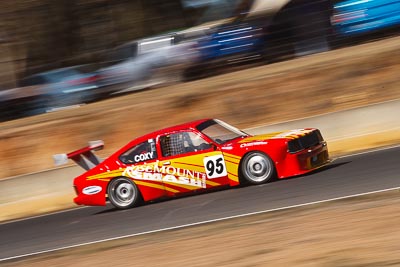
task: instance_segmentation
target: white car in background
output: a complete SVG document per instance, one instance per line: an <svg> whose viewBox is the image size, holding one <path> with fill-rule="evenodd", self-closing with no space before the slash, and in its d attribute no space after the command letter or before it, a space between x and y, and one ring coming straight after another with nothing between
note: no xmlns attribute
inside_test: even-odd
<svg viewBox="0 0 400 267"><path fill-rule="evenodd" d="M194 48L195 42L177 42L177 38L176 34L167 35L133 41L118 47L109 53L107 62L108 66L97 71L97 85L112 94L123 93L143 89L153 86L178 81L185 66L191 64L197 57L197 52Z"/></svg>

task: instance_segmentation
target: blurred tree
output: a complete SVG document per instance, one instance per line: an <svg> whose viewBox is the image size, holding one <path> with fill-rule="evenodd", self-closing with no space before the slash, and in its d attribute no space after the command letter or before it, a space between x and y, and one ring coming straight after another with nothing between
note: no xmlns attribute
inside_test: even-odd
<svg viewBox="0 0 400 267"><path fill-rule="evenodd" d="M79 64L94 63L101 59L100 54L109 49L120 44L136 39L186 27L187 20L180 0L52 0L16 0L12 1L0 1L0 13L2 20L0 24L0 67L2 66L1 62L9 61L13 68L7 67L17 79L45 70Z"/></svg>

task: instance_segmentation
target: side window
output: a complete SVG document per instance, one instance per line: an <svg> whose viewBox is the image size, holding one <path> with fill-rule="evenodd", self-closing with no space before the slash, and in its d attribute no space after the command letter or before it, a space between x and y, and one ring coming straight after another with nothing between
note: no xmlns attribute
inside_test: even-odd
<svg viewBox="0 0 400 267"><path fill-rule="evenodd" d="M130 164L147 161L148 160L156 159L157 158L157 154L155 146L155 143L153 139L148 140L148 141L141 143L137 145L125 152L119 157L121 161L122 162L126 164Z"/></svg>
<svg viewBox="0 0 400 267"><path fill-rule="evenodd" d="M160 137L160 142L163 156L165 157L178 155L187 153L200 151L210 149L212 145L208 143L202 138L198 135L192 132L180 132Z"/></svg>

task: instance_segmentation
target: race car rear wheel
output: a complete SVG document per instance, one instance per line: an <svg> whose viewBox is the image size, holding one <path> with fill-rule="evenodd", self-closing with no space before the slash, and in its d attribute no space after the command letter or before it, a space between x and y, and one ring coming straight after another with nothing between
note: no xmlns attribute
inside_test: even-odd
<svg viewBox="0 0 400 267"><path fill-rule="evenodd" d="M252 152L246 155L245 155L242 161L241 166L241 171L242 177L245 182L252 184L260 184L265 183L273 179L275 175L275 168L274 164L270 158L266 154L259 152Z"/></svg>
<svg viewBox="0 0 400 267"><path fill-rule="evenodd" d="M125 209L130 208L138 204L141 198L140 193L135 183L129 179L124 177L120 177L114 179L110 181L107 191L109 200L116 208L121 209Z"/></svg>

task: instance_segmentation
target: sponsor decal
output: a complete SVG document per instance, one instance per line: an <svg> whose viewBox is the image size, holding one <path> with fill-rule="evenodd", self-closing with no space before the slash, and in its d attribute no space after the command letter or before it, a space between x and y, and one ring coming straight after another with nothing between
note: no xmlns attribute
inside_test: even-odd
<svg viewBox="0 0 400 267"><path fill-rule="evenodd" d="M102 187L98 186L87 186L89 187L85 187L82 191L83 194L88 195L93 195L98 193L102 191Z"/></svg>
<svg viewBox="0 0 400 267"><path fill-rule="evenodd" d="M149 160L153 158L153 153L155 152L149 152L141 154L135 156L134 158L135 162L137 162Z"/></svg>
<svg viewBox="0 0 400 267"><path fill-rule="evenodd" d="M171 166L159 166L159 160L154 165L152 164L147 165L147 164L136 166L130 166L125 169L122 175L138 180L155 181L185 185L202 188L206 188L206 177L204 173L178 168Z"/></svg>
<svg viewBox="0 0 400 267"><path fill-rule="evenodd" d="M265 145L269 143L265 141L255 141L257 142L245 143L241 144L240 147L240 148L249 147L263 145Z"/></svg>
<svg viewBox="0 0 400 267"><path fill-rule="evenodd" d="M205 157L203 161L204 161L204 164L206 171L207 178L211 179L220 177L227 176L227 172L224 159L222 155L214 155L216 156Z"/></svg>

